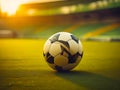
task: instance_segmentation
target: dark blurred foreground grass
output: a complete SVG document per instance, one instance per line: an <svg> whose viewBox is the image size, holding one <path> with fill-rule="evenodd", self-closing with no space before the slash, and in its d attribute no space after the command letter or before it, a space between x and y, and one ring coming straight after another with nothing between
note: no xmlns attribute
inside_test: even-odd
<svg viewBox="0 0 120 90"><path fill-rule="evenodd" d="M44 60L42 52L45 40L37 39L0 39L0 90L69 90L67 89L74 90L119 90L120 88L120 47L120 42L82 42L83 44L84 50L84 54L83 58L78 66L73 70L71 72L61 73L54 71L50 68L48 66Z"/></svg>

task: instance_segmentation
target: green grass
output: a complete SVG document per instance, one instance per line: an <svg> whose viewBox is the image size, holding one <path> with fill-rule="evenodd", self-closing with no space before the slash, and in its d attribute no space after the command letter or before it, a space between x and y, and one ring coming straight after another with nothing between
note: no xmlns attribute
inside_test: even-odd
<svg viewBox="0 0 120 90"><path fill-rule="evenodd" d="M78 66L73 70L70 72L63 73L59 73L51 69L46 63L43 57L42 52L43 47L45 40L37 39L0 39L0 90L70 90L112 90L119 90L120 88L120 54L120 50L119 45L120 47L120 42L82 42L84 47L84 55L82 60Z"/></svg>

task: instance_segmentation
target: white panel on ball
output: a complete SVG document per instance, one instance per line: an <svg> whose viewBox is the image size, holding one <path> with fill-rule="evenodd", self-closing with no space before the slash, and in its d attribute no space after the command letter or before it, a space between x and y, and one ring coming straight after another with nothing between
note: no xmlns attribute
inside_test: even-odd
<svg viewBox="0 0 120 90"><path fill-rule="evenodd" d="M49 51L50 54L55 57L57 55L62 52L61 49L60 43L59 45L58 42L54 42L56 43L52 43L50 48Z"/></svg>
<svg viewBox="0 0 120 90"><path fill-rule="evenodd" d="M79 45L73 40L69 40L71 41L68 41L70 48L70 53L73 55L77 53L79 49L78 47Z"/></svg>
<svg viewBox="0 0 120 90"><path fill-rule="evenodd" d="M59 40L67 41L71 39L71 34L66 32L61 32L59 38Z"/></svg>
<svg viewBox="0 0 120 90"><path fill-rule="evenodd" d="M83 49L82 44L79 40L79 53L82 54L83 53Z"/></svg>
<svg viewBox="0 0 120 90"><path fill-rule="evenodd" d="M49 52L49 47L50 49L51 44L50 40L47 40L44 46L43 51L46 55L47 52Z"/></svg>

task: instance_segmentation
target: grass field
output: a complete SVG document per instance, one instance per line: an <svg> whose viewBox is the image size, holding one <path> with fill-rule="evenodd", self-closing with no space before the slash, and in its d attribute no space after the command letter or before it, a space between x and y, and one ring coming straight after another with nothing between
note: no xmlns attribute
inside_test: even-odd
<svg viewBox="0 0 120 90"><path fill-rule="evenodd" d="M0 90L70 90L120 90L120 50L119 45L120 47L120 42L88 42L86 41L82 42L84 47L84 55L82 60L78 66L70 72L63 73L59 73L51 69L46 63L43 57L42 51L45 40L39 39L0 39Z"/></svg>

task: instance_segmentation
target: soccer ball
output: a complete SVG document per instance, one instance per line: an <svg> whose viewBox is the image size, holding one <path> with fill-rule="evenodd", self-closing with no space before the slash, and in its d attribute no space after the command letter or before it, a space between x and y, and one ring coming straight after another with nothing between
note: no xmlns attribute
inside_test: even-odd
<svg viewBox="0 0 120 90"><path fill-rule="evenodd" d="M46 42L43 49L43 54L48 65L55 70L60 71L68 71L72 69L78 65L81 60L83 55L83 51L81 41L74 36L73 34L65 32L59 32L55 34L50 37Z"/></svg>

